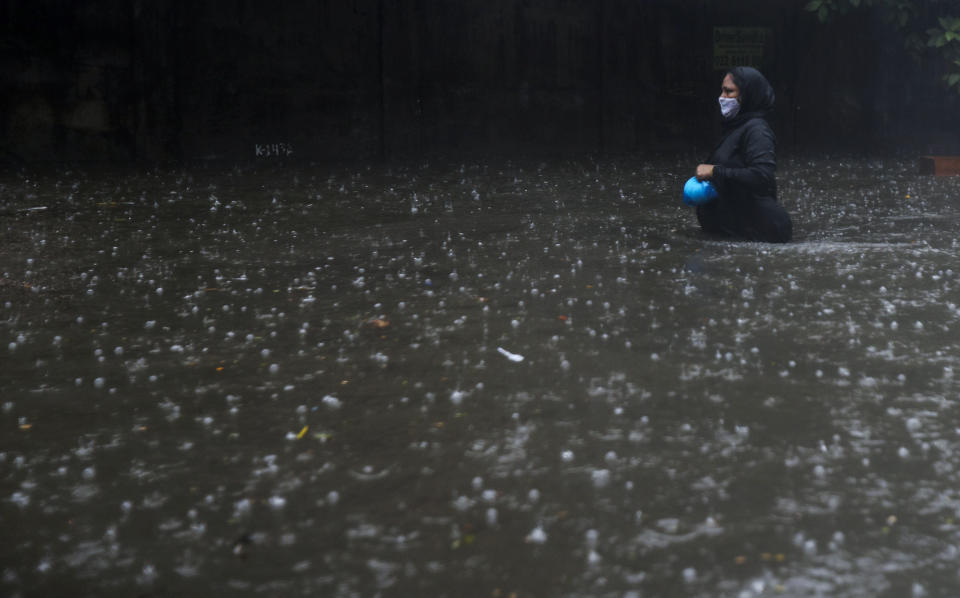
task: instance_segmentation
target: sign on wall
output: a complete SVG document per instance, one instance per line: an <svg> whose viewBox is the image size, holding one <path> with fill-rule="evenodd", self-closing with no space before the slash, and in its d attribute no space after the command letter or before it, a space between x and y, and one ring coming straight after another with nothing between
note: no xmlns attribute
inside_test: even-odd
<svg viewBox="0 0 960 598"><path fill-rule="evenodd" d="M713 36L714 43L713 54L713 68L718 71L738 66L751 66L758 69L762 67L765 55L772 40L772 29L765 27L714 27Z"/></svg>
<svg viewBox="0 0 960 598"><path fill-rule="evenodd" d="M289 156L293 154L293 149L292 144L286 143L271 143L263 144L257 143L254 148L256 157Z"/></svg>

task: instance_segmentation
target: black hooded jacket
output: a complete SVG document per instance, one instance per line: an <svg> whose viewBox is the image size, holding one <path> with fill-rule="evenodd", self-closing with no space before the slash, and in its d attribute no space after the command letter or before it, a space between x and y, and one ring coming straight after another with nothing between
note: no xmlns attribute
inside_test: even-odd
<svg viewBox="0 0 960 598"><path fill-rule="evenodd" d="M792 224L788 213L777 202L777 190L775 177L776 163L775 153L776 139L768 121L773 111L775 95L771 86L758 70L748 67L736 67L730 71L739 90L740 108L736 116L723 122L721 138L707 162L714 165L712 181L719 194L718 200L697 208L698 219L704 230L754 241L787 242L792 238Z"/></svg>

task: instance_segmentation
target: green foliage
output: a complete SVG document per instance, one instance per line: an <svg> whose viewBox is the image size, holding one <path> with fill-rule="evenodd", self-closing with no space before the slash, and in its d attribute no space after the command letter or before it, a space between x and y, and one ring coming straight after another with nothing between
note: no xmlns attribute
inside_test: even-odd
<svg viewBox="0 0 960 598"><path fill-rule="evenodd" d="M883 17L901 33L906 50L918 60L929 50L945 62L946 70L943 80L946 86L960 92L960 15L960 4L960 0L810 0L805 6L806 11L814 14L821 23L826 23L838 16L860 9L872 9L881 11Z"/></svg>
<svg viewBox="0 0 960 598"><path fill-rule="evenodd" d="M870 7L874 5L874 0L811 0L804 8L809 12L815 13L820 22L824 23L830 20L834 15L838 14L842 15L861 7Z"/></svg>

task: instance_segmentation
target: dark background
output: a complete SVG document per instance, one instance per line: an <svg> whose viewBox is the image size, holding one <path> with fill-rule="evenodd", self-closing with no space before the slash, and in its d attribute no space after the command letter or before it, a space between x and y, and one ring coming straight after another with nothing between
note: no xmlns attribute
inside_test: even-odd
<svg viewBox="0 0 960 598"><path fill-rule="evenodd" d="M776 127L781 152L960 153L960 101L938 81L943 67L932 58L918 63L906 55L899 34L878 16L864 10L823 25L802 9L807 0L710 1L702 0L209 0L132 1L10 0L0 3L0 68L4 89L0 102L0 162L66 161L153 162L252 159L258 150L311 161L401 159L429 156L531 156L708 151L717 131L717 98L723 72L713 70L713 26L763 26L773 30L762 69L777 91Z"/></svg>

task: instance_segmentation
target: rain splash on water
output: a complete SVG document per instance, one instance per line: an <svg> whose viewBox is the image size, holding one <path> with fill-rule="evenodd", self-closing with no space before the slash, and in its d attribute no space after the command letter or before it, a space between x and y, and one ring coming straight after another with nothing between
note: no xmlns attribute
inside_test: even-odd
<svg viewBox="0 0 960 598"><path fill-rule="evenodd" d="M781 247L702 237L678 193L696 158L652 161L622 159L347 168L289 167L139 171L6 172L0 178L0 427L0 590L8 596L195 593L199 587L230 595L723 596L931 596L959 594L960 482L958 246L960 179L918 176L911 162L830 159L786 161L778 173L781 200L794 217L796 242Z"/></svg>

